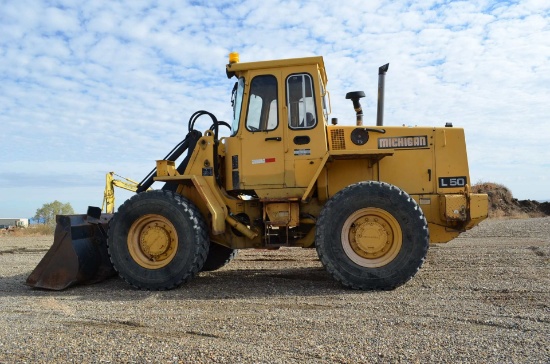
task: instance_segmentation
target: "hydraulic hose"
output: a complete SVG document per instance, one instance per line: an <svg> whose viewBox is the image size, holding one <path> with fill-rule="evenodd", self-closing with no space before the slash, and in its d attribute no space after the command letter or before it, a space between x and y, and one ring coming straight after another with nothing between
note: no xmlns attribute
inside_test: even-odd
<svg viewBox="0 0 550 364"><path fill-rule="evenodd" d="M195 123L200 116L207 115L212 119L213 123L209 129L214 132L213 160L214 174L217 183L221 186L221 179L219 173L218 150L219 141L218 137L219 131L219 125L226 126L231 128L229 124L223 121L218 121L216 117L211 113L203 110L199 110L192 114L188 123L188 135L179 143L163 158L164 160L175 161L187 150L193 150L195 147L198 140L202 135L200 132L194 129ZM154 178L156 175L156 167L147 174L147 176L138 184L137 193L143 192L150 188L154 182ZM188 152L188 154L177 169L179 173L183 173L189 162L191 152ZM163 189L172 189L178 186L172 186L174 184L166 183Z"/></svg>

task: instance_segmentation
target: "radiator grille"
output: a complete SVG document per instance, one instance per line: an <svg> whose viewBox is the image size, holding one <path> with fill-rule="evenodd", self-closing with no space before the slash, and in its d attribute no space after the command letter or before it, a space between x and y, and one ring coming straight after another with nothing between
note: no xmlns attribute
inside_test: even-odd
<svg viewBox="0 0 550 364"><path fill-rule="evenodd" d="M332 150L344 150L346 149L344 136L344 130L342 129L332 129L331 132L331 142Z"/></svg>

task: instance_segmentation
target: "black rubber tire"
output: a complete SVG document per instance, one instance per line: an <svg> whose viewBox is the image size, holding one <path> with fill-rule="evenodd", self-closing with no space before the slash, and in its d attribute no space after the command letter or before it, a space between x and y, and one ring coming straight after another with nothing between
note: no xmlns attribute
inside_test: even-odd
<svg viewBox="0 0 550 364"><path fill-rule="evenodd" d="M347 187L337 193L329 199L321 212L316 227L316 247L318 255L325 268L331 276L345 286L353 289L368 290L391 290L403 284L412 278L424 262L429 246L429 234L428 225L421 209L409 195L395 186L383 182L370 181L353 184ZM396 256L390 261L379 267L364 267L351 260L344 250L342 234L346 220L358 211L366 208L374 208L385 210L398 223L402 233L402 242Z"/></svg>
<svg viewBox="0 0 550 364"><path fill-rule="evenodd" d="M229 263L234 259L237 254L238 250L229 248L219 244L210 241L210 248L205 262L203 266L201 271L213 271L221 268Z"/></svg>
<svg viewBox="0 0 550 364"><path fill-rule="evenodd" d="M193 278L201 269L206 259L210 243L207 226L199 210L192 202L181 196L170 191L155 190L137 194L125 202L118 210L111 221L108 236L108 250L112 264L121 277L136 288L150 290L169 290L177 287ZM127 241L130 229L133 223L143 216L152 214L166 218L173 224L179 239L174 258L164 267L157 269L149 269L137 263L130 253Z"/></svg>

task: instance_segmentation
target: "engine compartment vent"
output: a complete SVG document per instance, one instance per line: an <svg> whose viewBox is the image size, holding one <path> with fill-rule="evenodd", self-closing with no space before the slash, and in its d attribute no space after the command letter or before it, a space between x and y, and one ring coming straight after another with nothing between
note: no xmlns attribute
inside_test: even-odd
<svg viewBox="0 0 550 364"><path fill-rule="evenodd" d="M344 129L332 129L330 135L331 133L331 144L332 150L346 150L344 134Z"/></svg>

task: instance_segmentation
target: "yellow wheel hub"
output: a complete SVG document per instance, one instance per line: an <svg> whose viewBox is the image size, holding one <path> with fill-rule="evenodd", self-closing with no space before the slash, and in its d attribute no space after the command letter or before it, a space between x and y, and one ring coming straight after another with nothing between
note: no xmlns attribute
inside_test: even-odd
<svg viewBox="0 0 550 364"><path fill-rule="evenodd" d="M178 236L173 224L166 218L162 216L154 214L149 214L141 217L134 222L130 228L127 243L129 252L134 261L141 266L148 269L158 269L164 267L170 263L176 254L178 245Z"/></svg>
<svg viewBox="0 0 550 364"><path fill-rule="evenodd" d="M365 267L374 268L383 266L389 263L396 257L400 250L402 245L402 231L400 226L396 219L389 213L385 210L378 208L365 208L357 211L348 217L345 222L342 231L342 243L345 253L352 261L361 266Z"/></svg>

